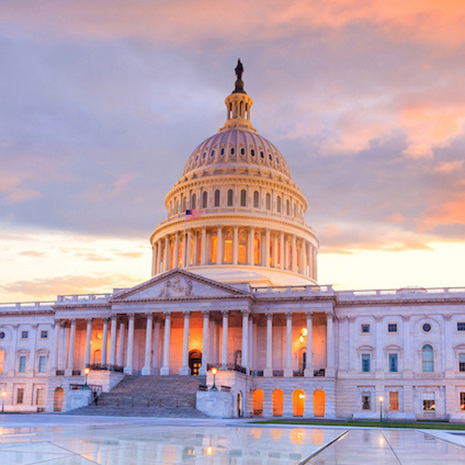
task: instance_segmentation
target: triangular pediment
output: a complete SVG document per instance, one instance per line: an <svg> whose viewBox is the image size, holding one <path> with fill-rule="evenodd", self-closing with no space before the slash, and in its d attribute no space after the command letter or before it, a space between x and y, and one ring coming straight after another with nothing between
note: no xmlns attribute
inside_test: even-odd
<svg viewBox="0 0 465 465"><path fill-rule="evenodd" d="M251 297L249 293L231 286L188 272L184 270L176 269L155 277L130 289L126 289L114 295L111 299L112 303L121 302L142 301L165 300L207 299L224 298Z"/></svg>

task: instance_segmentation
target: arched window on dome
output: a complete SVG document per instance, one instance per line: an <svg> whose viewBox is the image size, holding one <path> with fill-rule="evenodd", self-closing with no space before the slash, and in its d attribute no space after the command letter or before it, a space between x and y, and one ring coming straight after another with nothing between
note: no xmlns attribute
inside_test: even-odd
<svg viewBox="0 0 465 465"><path fill-rule="evenodd" d="M195 192L192 196L191 201L191 209L196 209L196 196Z"/></svg>
<svg viewBox="0 0 465 465"><path fill-rule="evenodd" d="M210 263L215 264L217 261L217 238L216 234L214 235L212 235L210 239Z"/></svg>
<svg viewBox="0 0 465 465"><path fill-rule="evenodd" d="M289 199L287 200L286 201L286 213L289 217L290 213L290 203Z"/></svg>
<svg viewBox="0 0 465 465"><path fill-rule="evenodd" d="M291 270L292 270L292 245L290 241L288 241L287 244L288 264L288 269Z"/></svg>
<svg viewBox="0 0 465 465"><path fill-rule="evenodd" d="M254 241L254 264L256 265L260 265L261 263L261 243L260 236L259 234L255 234Z"/></svg>
<svg viewBox="0 0 465 465"><path fill-rule="evenodd" d="M423 346L422 351L422 371L425 372L434 372L434 355L432 346L428 344L427 344Z"/></svg>
<svg viewBox="0 0 465 465"><path fill-rule="evenodd" d="M280 213L281 213L281 198L279 195L277 198L277 212Z"/></svg>
<svg viewBox="0 0 465 465"><path fill-rule="evenodd" d="M221 190L217 189L214 194L214 205L215 207L219 207L220 205L220 191Z"/></svg>
<svg viewBox="0 0 465 465"><path fill-rule="evenodd" d="M247 239L245 233L241 233L239 237L239 241L238 252L239 250L238 257L238 262L242 264L248 263L247 262Z"/></svg>
<svg viewBox="0 0 465 465"><path fill-rule="evenodd" d="M202 208L207 208L208 204L208 192L206 191L204 191L202 195Z"/></svg>
<svg viewBox="0 0 465 465"><path fill-rule="evenodd" d="M224 236L224 263L232 263L233 245L233 238L231 232L232 231L227 231L225 235Z"/></svg>
<svg viewBox="0 0 465 465"><path fill-rule="evenodd" d="M254 208L259 208L259 193L258 191L254 191L253 198L253 204Z"/></svg>
<svg viewBox="0 0 465 465"><path fill-rule="evenodd" d="M247 196L246 191L244 188L242 191L241 189L240 200L240 204L242 207L246 207L247 205Z"/></svg>
<svg viewBox="0 0 465 465"><path fill-rule="evenodd" d="M227 193L227 205L229 206L233 206L233 189L229 189Z"/></svg>
<svg viewBox="0 0 465 465"><path fill-rule="evenodd" d="M271 210L271 196L268 192L266 195L266 208L267 210Z"/></svg>

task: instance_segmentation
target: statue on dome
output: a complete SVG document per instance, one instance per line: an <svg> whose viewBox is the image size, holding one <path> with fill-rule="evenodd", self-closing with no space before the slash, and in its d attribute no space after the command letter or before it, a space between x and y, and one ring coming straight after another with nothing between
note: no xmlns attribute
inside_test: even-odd
<svg viewBox="0 0 465 465"><path fill-rule="evenodd" d="M235 74L236 72L237 79L235 83L235 89L232 93L246 93L244 89L244 84L242 80L242 75L244 71L244 68L239 58L235 70Z"/></svg>

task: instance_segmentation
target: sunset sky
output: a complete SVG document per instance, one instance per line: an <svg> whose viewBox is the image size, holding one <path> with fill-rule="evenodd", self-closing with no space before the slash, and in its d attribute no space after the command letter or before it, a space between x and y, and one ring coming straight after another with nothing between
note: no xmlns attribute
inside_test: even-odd
<svg viewBox="0 0 465 465"><path fill-rule="evenodd" d="M166 215L163 198L180 176L187 158L200 142L216 132L225 122L224 98L233 90L235 61L240 57L244 65L245 90L254 100L251 121L261 134L276 145L289 163L293 179L310 202L306 220L320 235L319 283L335 285L336 289L465 286L465 2L461 0L397 0L256 1L184 0L159 1L125 0L3 0L0 9L0 301L47 300L61 294L111 291L115 287L128 287L150 278L150 232Z"/></svg>

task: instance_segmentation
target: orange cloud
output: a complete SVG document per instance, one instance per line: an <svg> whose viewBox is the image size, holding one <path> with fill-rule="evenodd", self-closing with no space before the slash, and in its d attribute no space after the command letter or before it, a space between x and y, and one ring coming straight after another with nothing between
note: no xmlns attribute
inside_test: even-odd
<svg viewBox="0 0 465 465"><path fill-rule="evenodd" d="M400 213L394 213L387 218L387 222L393 224L398 224L402 223L406 221L406 218Z"/></svg>
<svg viewBox="0 0 465 465"><path fill-rule="evenodd" d="M449 162L442 162L437 165L434 170L437 172L449 173L460 170L463 166L464 165L464 161L463 160L459 161Z"/></svg>
<svg viewBox="0 0 465 465"><path fill-rule="evenodd" d="M445 203L442 205L433 207L426 212L423 218L420 226L421 230L429 230L437 226L444 225L465 225L465 194L461 194L461 197L456 200Z"/></svg>

